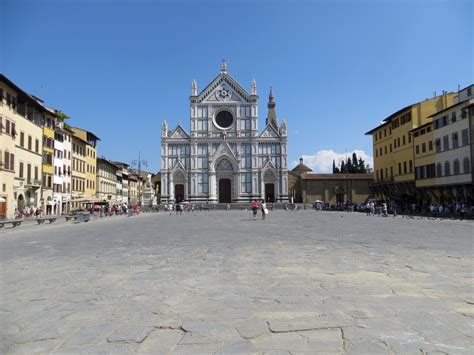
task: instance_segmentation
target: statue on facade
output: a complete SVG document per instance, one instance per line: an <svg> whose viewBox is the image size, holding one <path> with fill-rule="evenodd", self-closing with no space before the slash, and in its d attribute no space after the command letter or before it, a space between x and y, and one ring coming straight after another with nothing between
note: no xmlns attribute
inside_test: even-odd
<svg viewBox="0 0 474 355"><path fill-rule="evenodd" d="M254 78L252 81L251 94L253 95L257 95L257 88L256 81Z"/></svg>
<svg viewBox="0 0 474 355"><path fill-rule="evenodd" d="M197 96L197 85L196 80L193 80L192 83L192 96Z"/></svg>
<svg viewBox="0 0 474 355"><path fill-rule="evenodd" d="M162 137L167 137L168 133L168 125L166 120L164 120L162 124Z"/></svg>

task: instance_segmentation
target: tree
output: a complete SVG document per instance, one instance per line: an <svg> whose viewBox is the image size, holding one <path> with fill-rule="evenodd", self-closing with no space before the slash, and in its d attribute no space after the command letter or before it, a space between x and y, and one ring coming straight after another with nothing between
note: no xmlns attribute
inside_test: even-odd
<svg viewBox="0 0 474 355"><path fill-rule="evenodd" d="M353 152L352 157L353 173L359 173L359 169L357 156L355 152Z"/></svg>
<svg viewBox="0 0 474 355"><path fill-rule="evenodd" d="M346 169L348 168L346 168L344 160L342 160L341 163L340 171L341 173L345 173L347 172Z"/></svg>
<svg viewBox="0 0 474 355"><path fill-rule="evenodd" d="M69 116L60 110L55 110L55 114L60 118L62 119L66 119L70 117Z"/></svg>
<svg viewBox="0 0 474 355"><path fill-rule="evenodd" d="M363 159L359 157L358 166L359 173L367 173L367 168Z"/></svg>

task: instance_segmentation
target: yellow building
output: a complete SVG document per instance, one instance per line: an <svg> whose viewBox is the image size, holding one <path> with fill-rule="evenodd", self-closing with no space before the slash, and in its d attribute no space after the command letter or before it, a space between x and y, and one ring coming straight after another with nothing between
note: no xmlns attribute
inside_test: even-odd
<svg viewBox="0 0 474 355"><path fill-rule="evenodd" d="M39 207L41 195L42 155L43 119L46 109L41 105L40 100L25 92L2 74L0 74L0 157L0 210L0 215L13 218L16 209L23 211L30 207L34 208Z"/></svg>
<svg viewBox="0 0 474 355"><path fill-rule="evenodd" d="M86 142L85 159L85 182L84 197L89 198L95 198L97 190L96 182L97 180L97 172L96 151L97 143L100 139L95 135L91 132L77 127L72 127L72 129L77 136Z"/></svg>
<svg viewBox="0 0 474 355"><path fill-rule="evenodd" d="M41 207L46 214L52 214L53 194L53 186L54 164L53 160L54 158L54 129L56 118L53 110L49 110L43 117L43 144L42 157L43 161L42 166L42 176Z"/></svg>
<svg viewBox="0 0 474 355"><path fill-rule="evenodd" d="M434 146L433 122L429 122L412 130L414 148L415 182L418 198L425 202L431 201L430 190L429 188L436 185L436 154Z"/></svg>
<svg viewBox="0 0 474 355"><path fill-rule="evenodd" d="M416 191L414 169L414 147L411 130L432 121L431 115L453 104L454 93L443 93L442 95L407 106L384 119L382 124L365 134L373 136L373 145L375 181L371 188L377 198L404 203L408 203L416 199Z"/></svg>
<svg viewBox="0 0 474 355"><path fill-rule="evenodd" d="M71 206L73 210L81 208L82 203L85 199L86 161L86 150L87 142L80 137L74 132L72 136L72 166L71 173L72 171L71 186Z"/></svg>

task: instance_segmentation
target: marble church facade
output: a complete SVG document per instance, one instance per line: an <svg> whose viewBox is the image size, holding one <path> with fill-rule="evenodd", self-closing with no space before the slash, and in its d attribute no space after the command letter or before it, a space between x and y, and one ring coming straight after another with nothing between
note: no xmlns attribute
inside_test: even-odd
<svg viewBox="0 0 474 355"><path fill-rule="evenodd" d="M202 91L198 93L196 80L192 82L190 101L190 132L186 131L180 123L173 129L169 129L166 121L162 123L161 144L161 202L182 201L216 203L248 202L254 199L264 199L271 202L288 202L287 139L286 124L284 120L278 125L273 94L270 89L265 129L259 133L258 116L258 103L257 86L255 80L252 81L250 93L228 74L226 63L222 62L220 72Z"/></svg>

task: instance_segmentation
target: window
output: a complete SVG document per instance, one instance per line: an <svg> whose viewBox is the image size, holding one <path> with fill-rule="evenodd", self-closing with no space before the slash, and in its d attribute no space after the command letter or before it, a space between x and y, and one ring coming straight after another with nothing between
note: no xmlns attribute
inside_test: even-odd
<svg viewBox="0 0 474 355"><path fill-rule="evenodd" d="M442 165L441 163L437 163L436 170L436 175L437 177L441 177L442 175Z"/></svg>
<svg viewBox="0 0 474 355"><path fill-rule="evenodd" d="M32 136L29 135L28 138L28 150L32 150Z"/></svg>
<svg viewBox="0 0 474 355"><path fill-rule="evenodd" d="M27 181L30 185L31 183L31 166L32 168L31 164L27 164Z"/></svg>
<svg viewBox="0 0 474 355"><path fill-rule="evenodd" d="M442 152L441 151L441 141L440 139L436 139L435 141L436 153Z"/></svg>
<svg viewBox="0 0 474 355"><path fill-rule="evenodd" d="M251 168L251 157L249 156L245 156L247 157L242 157L241 160L241 167L245 169L247 169Z"/></svg>
<svg viewBox="0 0 474 355"><path fill-rule="evenodd" d="M241 123L240 128L242 130L250 130L251 128L251 120L249 119L241 119Z"/></svg>
<svg viewBox="0 0 474 355"><path fill-rule="evenodd" d="M453 174L456 175L460 174L460 163L458 159L455 159L453 165Z"/></svg>
<svg viewBox="0 0 474 355"><path fill-rule="evenodd" d="M375 149L375 157L378 157L378 149Z"/></svg>
<svg viewBox="0 0 474 355"><path fill-rule="evenodd" d="M458 148L459 144L458 146L458 133L456 132L454 133L452 133L452 146L453 150L454 148Z"/></svg>
<svg viewBox="0 0 474 355"><path fill-rule="evenodd" d="M208 175L206 174L198 174L197 177L198 189L198 193L208 193Z"/></svg>
<svg viewBox="0 0 474 355"><path fill-rule="evenodd" d="M413 162L411 159L409 162L409 172L412 173L413 171Z"/></svg>
<svg viewBox="0 0 474 355"><path fill-rule="evenodd" d="M20 162L19 165L19 178L23 178L24 163L22 162Z"/></svg>
<svg viewBox="0 0 474 355"><path fill-rule="evenodd" d="M446 134L443 138L443 151L445 151L449 150L449 136L447 135Z"/></svg>
<svg viewBox="0 0 474 355"><path fill-rule="evenodd" d="M385 146L384 151L385 149L385 154L387 154L387 148L389 147Z"/></svg>
<svg viewBox="0 0 474 355"><path fill-rule="evenodd" d="M444 175L447 176L451 175L450 170L450 165L449 161L445 161L444 166Z"/></svg>
<svg viewBox="0 0 474 355"><path fill-rule="evenodd" d="M411 143L411 134L408 134L408 143Z"/></svg>
<svg viewBox="0 0 474 355"><path fill-rule="evenodd" d="M416 145L415 150L416 148L416 154L419 154L420 152L419 145Z"/></svg>
<svg viewBox="0 0 474 355"><path fill-rule="evenodd" d="M399 148L400 144L400 138L401 137L397 138L397 145Z"/></svg>
<svg viewBox="0 0 474 355"><path fill-rule="evenodd" d="M241 187L242 193L251 193L251 173L242 173L241 178Z"/></svg>
<svg viewBox="0 0 474 355"><path fill-rule="evenodd" d="M451 121L452 123L456 122L456 112L452 112L451 117Z"/></svg>
<svg viewBox="0 0 474 355"><path fill-rule="evenodd" d="M466 173L470 173L470 161L468 157L465 157L463 160L463 171L466 175Z"/></svg>
<svg viewBox="0 0 474 355"><path fill-rule="evenodd" d="M403 145L407 144L406 143L406 139L404 134L403 136Z"/></svg>
<svg viewBox="0 0 474 355"><path fill-rule="evenodd" d="M24 139L24 132L20 132L20 146L23 147L24 147L24 142L25 144Z"/></svg>
<svg viewBox="0 0 474 355"><path fill-rule="evenodd" d="M37 180L38 180L39 172L38 166L35 166L34 171L34 179Z"/></svg>
<svg viewBox="0 0 474 355"><path fill-rule="evenodd" d="M426 143L422 143L422 153L425 153L426 151Z"/></svg>
<svg viewBox="0 0 474 355"><path fill-rule="evenodd" d="M403 163L404 171L403 169L405 175L406 173L407 175L407 163L405 160Z"/></svg>
<svg viewBox="0 0 474 355"><path fill-rule="evenodd" d="M392 151L392 144L390 144L390 149L389 150L391 154Z"/></svg>
<svg viewBox="0 0 474 355"><path fill-rule="evenodd" d="M468 129L463 129L461 133L462 135L462 143L463 147L464 145L468 145L469 143L469 136Z"/></svg>
<svg viewBox="0 0 474 355"><path fill-rule="evenodd" d="M398 165L398 174L401 175L401 170L402 172L401 167L401 162L399 162Z"/></svg>
<svg viewBox="0 0 474 355"><path fill-rule="evenodd" d="M432 151L433 149L433 142L431 141L429 141L429 151Z"/></svg>

